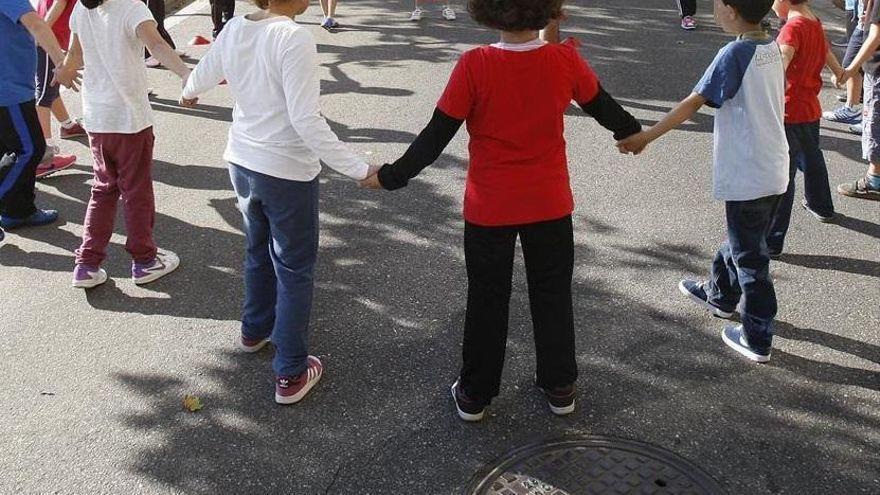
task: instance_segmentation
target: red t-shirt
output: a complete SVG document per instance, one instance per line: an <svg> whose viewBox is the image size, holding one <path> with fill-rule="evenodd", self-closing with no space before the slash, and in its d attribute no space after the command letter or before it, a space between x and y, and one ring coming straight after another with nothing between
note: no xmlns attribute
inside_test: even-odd
<svg viewBox="0 0 880 495"><path fill-rule="evenodd" d="M587 104L598 94L599 82L594 72L573 46L548 44L530 51L519 52L488 46L472 49L462 55L438 104L439 109L453 118L466 120L470 137L469 150L470 157L464 203L464 218L471 223L484 226L518 225L561 218L572 213L574 205L569 179L563 121L563 115L572 100Z"/></svg>
<svg viewBox="0 0 880 495"><path fill-rule="evenodd" d="M797 16L789 19L781 29L777 39L778 44L792 46L796 52L786 72L785 123L792 124L814 122L820 120L822 112L818 95L823 86L821 74L826 61L828 45L821 21L809 19L803 16Z"/></svg>
<svg viewBox="0 0 880 495"><path fill-rule="evenodd" d="M52 29L61 48L66 51L69 45L71 33L69 25L69 22L72 11L78 0L67 0L65 7L57 21L53 24ZM45 19L46 15L56 0L40 0L37 8L37 12L41 18Z"/></svg>

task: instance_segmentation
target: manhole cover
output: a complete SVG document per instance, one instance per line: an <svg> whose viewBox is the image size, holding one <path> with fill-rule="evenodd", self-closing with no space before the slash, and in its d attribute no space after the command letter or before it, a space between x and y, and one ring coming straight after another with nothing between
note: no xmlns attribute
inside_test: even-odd
<svg viewBox="0 0 880 495"><path fill-rule="evenodd" d="M468 495L595 495L600 494L713 495L725 493L711 477L696 465L673 453L646 443L595 436L576 439L560 440L526 446L509 453L476 475L470 485Z"/></svg>

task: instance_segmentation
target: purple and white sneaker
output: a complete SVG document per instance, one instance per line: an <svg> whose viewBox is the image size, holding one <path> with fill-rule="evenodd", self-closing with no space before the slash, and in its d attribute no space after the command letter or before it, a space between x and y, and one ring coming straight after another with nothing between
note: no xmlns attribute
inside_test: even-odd
<svg viewBox="0 0 880 495"><path fill-rule="evenodd" d="M74 269L72 286L75 288L90 289L103 284L108 280L108 276L105 270L99 267L93 267L82 264L77 264Z"/></svg>
<svg viewBox="0 0 880 495"><path fill-rule="evenodd" d="M145 263L132 262L132 276L133 282L137 285L143 285L157 280L172 272L178 268L180 261L177 255L171 252L159 252L151 262Z"/></svg>

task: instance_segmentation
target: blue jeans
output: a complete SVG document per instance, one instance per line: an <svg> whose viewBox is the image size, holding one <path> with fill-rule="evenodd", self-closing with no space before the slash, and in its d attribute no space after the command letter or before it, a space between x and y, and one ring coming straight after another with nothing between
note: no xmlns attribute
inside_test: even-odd
<svg viewBox="0 0 880 495"><path fill-rule="evenodd" d="M820 126L818 121L804 124L785 124L785 130L789 146L790 166L789 174L790 178L788 189L783 196L778 212L773 221L767 243L770 252L777 253L782 252L786 235L789 228L795 195L795 177L798 170L804 174L804 196L809 207L820 215L830 217L834 215L834 208L826 164L819 140Z"/></svg>
<svg viewBox="0 0 880 495"><path fill-rule="evenodd" d="M245 264L245 299L242 318L242 335L249 339L262 339L270 336L276 351L273 364L275 375L295 377L306 370L308 351L308 331L313 297L314 271L317 255L319 231L318 210L319 183L317 178L309 182L300 182L271 177L230 163L229 171L243 217L247 244Z"/></svg>
<svg viewBox="0 0 880 495"><path fill-rule="evenodd" d="M714 259L707 291L709 302L726 311L734 311L742 298L743 302L741 310L743 329L749 345L760 351L769 351L772 343L773 323L777 310L777 301L769 270L769 257L766 239L769 226L781 200L781 196L770 196L748 201L730 201L725 203L728 231L728 238L719 249Z"/></svg>

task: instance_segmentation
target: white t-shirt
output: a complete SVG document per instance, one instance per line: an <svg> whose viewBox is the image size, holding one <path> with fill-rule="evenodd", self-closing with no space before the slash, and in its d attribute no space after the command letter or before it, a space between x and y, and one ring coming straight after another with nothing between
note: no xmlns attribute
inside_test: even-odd
<svg viewBox="0 0 880 495"><path fill-rule="evenodd" d="M83 51L84 65L82 91L84 126L92 133L111 133L132 134L137 133L153 125L144 60L144 44L137 38L136 29L142 23L155 20L145 4L138 0L107 0L95 9L88 9L78 1L70 17L70 31L78 36Z"/></svg>
<svg viewBox="0 0 880 495"><path fill-rule="evenodd" d="M311 181L320 173L322 161L335 170L354 179L365 179L368 171L367 164L338 139L320 113L317 46L311 33L288 17L272 17L255 21L243 16L231 20L192 73L183 92L184 98L192 98L212 88L225 79L235 102L227 147L223 157L226 161L269 176L296 181Z"/></svg>
<svg viewBox="0 0 880 495"><path fill-rule="evenodd" d="M780 48L774 40L758 41L750 39L739 39L723 47L694 90L708 100L706 104L717 109L714 122L714 194L717 199L727 201L744 201L785 193L789 182L789 150L784 127L784 107L785 75Z"/></svg>

